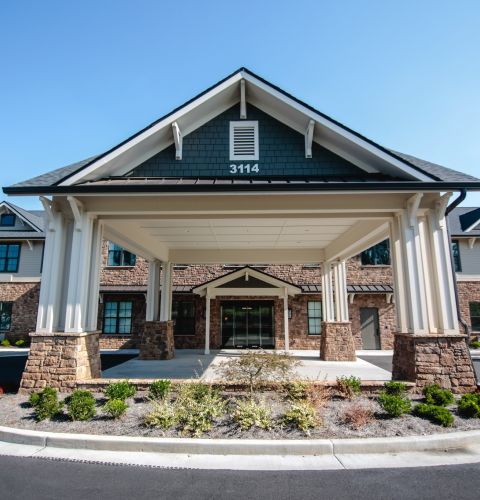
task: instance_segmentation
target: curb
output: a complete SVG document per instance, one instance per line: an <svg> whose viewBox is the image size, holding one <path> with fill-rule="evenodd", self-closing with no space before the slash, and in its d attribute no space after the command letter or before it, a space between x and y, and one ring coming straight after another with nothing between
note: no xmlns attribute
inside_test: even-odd
<svg viewBox="0 0 480 500"><path fill-rule="evenodd" d="M456 432L426 436L416 436L384 438L331 439L305 440L268 440L222 439L169 438L91 435L45 432L21 429L0 426L0 441L17 444L67 449L184 454L221 455L305 455L309 456L346 454L350 455L413 452L422 452L459 449L480 445L480 430Z"/></svg>

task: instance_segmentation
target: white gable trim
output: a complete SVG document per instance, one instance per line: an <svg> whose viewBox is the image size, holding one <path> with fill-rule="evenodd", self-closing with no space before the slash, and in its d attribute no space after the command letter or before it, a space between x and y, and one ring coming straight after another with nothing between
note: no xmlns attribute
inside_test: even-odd
<svg viewBox="0 0 480 500"><path fill-rule="evenodd" d="M182 132L184 137L230 107L240 101L240 88L242 80L266 93L300 113L305 117L305 126L312 120L317 124L326 129L358 147L415 180L432 182L433 178L424 174L365 140L291 98L247 72L242 70L230 77L226 80L145 130L101 158L72 175L58 185L63 186L70 186L87 179L98 178L114 174L123 175L139 164L139 160L143 161L169 146L173 141L172 132L167 135L168 139L160 140L155 140L155 135L163 132L167 128L171 131L172 123L177 122L200 106L217 97L221 97L220 102L216 104L216 109L201 116L193 116L193 120L187 125L182 124ZM343 151L336 145L326 140L319 141L317 137L314 141L340 155L345 157L361 168L369 172L376 172L377 170L360 159L355 160L355 156ZM301 133L305 135L305 128L301 130L280 113L274 113L266 110L275 118ZM129 158L128 152L137 147L143 142L149 142L148 152L139 152ZM123 155L127 156L123 166L119 164L119 158ZM322 131L318 129L318 135L322 137ZM258 106L259 102L248 100Z"/></svg>
<svg viewBox="0 0 480 500"><path fill-rule="evenodd" d="M203 296L207 293L207 289L211 291L221 286L237 279L248 275L273 286L278 289L284 290L286 289L288 294L293 296L301 292L300 288L285 282L267 274L261 273L250 267L245 267L236 271L220 277L197 287L192 290L193 293ZM236 295L246 294L241 291L248 290L247 295L272 295L272 292L275 296L280 292L275 291L271 288L222 288L218 294L225 295L233 295L232 291Z"/></svg>
<svg viewBox="0 0 480 500"><path fill-rule="evenodd" d="M7 202L6 201L2 201L1 203L0 201L0 209L5 208L9 211L13 213L18 217L26 224L36 231L38 232L42 232L42 229L37 226L26 218L12 206Z"/></svg>

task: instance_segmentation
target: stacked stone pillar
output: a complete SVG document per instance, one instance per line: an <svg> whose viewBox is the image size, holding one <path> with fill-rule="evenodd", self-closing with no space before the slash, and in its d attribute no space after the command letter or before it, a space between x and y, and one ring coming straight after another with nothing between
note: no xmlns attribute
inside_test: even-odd
<svg viewBox="0 0 480 500"><path fill-rule="evenodd" d="M467 336L460 332L455 299L454 281L450 256L450 245L446 227L445 210L448 196L439 199L435 206L421 209L422 194L417 194L410 199L406 208L396 215L391 223L390 232L395 288L395 295L398 331L395 337L392 379L416 382L418 392L426 385L434 383L458 393L466 392L476 388L475 375L468 349Z"/></svg>

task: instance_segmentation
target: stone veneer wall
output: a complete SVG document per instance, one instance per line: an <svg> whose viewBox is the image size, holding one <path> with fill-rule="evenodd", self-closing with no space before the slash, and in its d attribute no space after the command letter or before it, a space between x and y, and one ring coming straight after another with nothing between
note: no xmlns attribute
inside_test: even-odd
<svg viewBox="0 0 480 500"><path fill-rule="evenodd" d="M457 283L458 287L459 303L460 312L462 317L467 323L471 330L471 324L470 311L469 306L470 302L480 302L480 281L461 281ZM472 336L475 337L480 336L480 332L472 332Z"/></svg>
<svg viewBox="0 0 480 500"><path fill-rule="evenodd" d="M173 321L146 321L139 347L140 349L139 360L167 360L175 358L175 352L173 334Z"/></svg>
<svg viewBox="0 0 480 500"><path fill-rule="evenodd" d="M33 283L17 282L2 282L0 285L0 301L9 302L13 302L11 324L11 329L5 332L5 337L13 343L17 340L21 339L28 340L30 332L35 331L39 298L40 284L37 282Z"/></svg>

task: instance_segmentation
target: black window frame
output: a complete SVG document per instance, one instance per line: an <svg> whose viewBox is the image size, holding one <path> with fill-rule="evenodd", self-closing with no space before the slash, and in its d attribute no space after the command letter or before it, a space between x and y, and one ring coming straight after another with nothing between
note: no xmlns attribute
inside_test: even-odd
<svg viewBox="0 0 480 500"><path fill-rule="evenodd" d="M315 336L321 336L321 324L323 316L322 304L322 300L308 300L307 303L307 325L308 335ZM310 315L310 304L319 304L320 315ZM311 320L320 320L318 326L318 331L312 332L311 324Z"/></svg>
<svg viewBox="0 0 480 500"><path fill-rule="evenodd" d="M0 226L3 227L14 227L15 225L16 219L16 215L11 213L2 213L4 214L0 214ZM12 222L10 223L5 223L5 218L9 218L11 217Z"/></svg>
<svg viewBox="0 0 480 500"><path fill-rule="evenodd" d="M136 264L136 255L130 252L119 245L109 241L108 246L107 263L107 267L134 267Z"/></svg>
<svg viewBox="0 0 480 500"><path fill-rule="evenodd" d="M7 332L11 330L12 324L12 320L13 302L11 301L0 301L0 332ZM4 314L8 314L8 328L6 328L2 327L2 326L4 322Z"/></svg>
<svg viewBox="0 0 480 500"><path fill-rule="evenodd" d="M390 244L388 239L387 239L365 250L360 254L361 262L361 266L383 266L383 267L391 265L391 257ZM384 259L386 254L387 258Z"/></svg>
<svg viewBox="0 0 480 500"><path fill-rule="evenodd" d="M460 250L460 243L458 239L455 239L451 241L451 248L454 265L454 268L455 272L462 272L462 266Z"/></svg>
<svg viewBox="0 0 480 500"><path fill-rule="evenodd" d="M104 300L103 309L102 334L109 335L132 335L133 319L133 300ZM125 318L129 318L130 322L130 326L129 331L120 331L120 320ZM130 304L130 316L120 316L121 305L126 303ZM107 320L111 319L115 321L115 326L114 331L106 331ZM106 315L110 312L107 306L109 304L116 304L115 311L115 315Z"/></svg>
<svg viewBox="0 0 480 500"><path fill-rule="evenodd" d="M471 326L472 332L480 332L480 302L476 301L471 301L473 302L469 302L469 310ZM472 306L475 306L477 309L476 314L472 314ZM474 320L475 317L475 322Z"/></svg>
<svg viewBox="0 0 480 500"><path fill-rule="evenodd" d="M196 332L196 304L194 300L186 299L176 299L174 298L172 302L172 319L174 322L174 336L194 336ZM182 307L188 306L192 315L191 317L184 317L182 321L178 321L178 310L179 304L182 304Z"/></svg>
<svg viewBox="0 0 480 500"><path fill-rule="evenodd" d="M5 258L2 257L0 252L0 273L18 273L21 251L21 243L0 243L0 248L5 246L6 248ZM17 256L13 258L8 256L9 255L10 247L18 247L18 251ZM9 265L9 261L13 261L11 260L16 260L16 265L14 270L8 269ZM1 263L2 259L4 261L3 268Z"/></svg>

